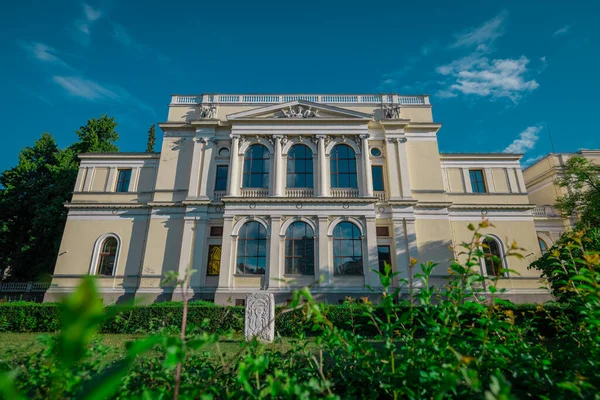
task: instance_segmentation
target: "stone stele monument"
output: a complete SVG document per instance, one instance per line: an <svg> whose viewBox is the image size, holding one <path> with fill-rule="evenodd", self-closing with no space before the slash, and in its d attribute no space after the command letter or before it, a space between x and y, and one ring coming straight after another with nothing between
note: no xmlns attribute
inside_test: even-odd
<svg viewBox="0 0 600 400"><path fill-rule="evenodd" d="M269 293L254 293L246 296L245 307L245 337L248 342L256 336L260 342L272 342L274 339L274 332L275 304L273 294Z"/></svg>

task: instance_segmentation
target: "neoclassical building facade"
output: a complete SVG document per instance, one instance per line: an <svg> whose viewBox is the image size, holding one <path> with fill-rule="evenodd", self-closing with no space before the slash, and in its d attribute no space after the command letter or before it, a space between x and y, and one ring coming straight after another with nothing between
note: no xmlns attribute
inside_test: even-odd
<svg viewBox="0 0 600 400"><path fill-rule="evenodd" d="M82 276L95 274L107 303L134 296L147 302L181 297L161 279L168 271L191 272L190 295L224 304L239 304L249 292L269 291L283 304L294 288L311 284L314 295L324 301L336 302L344 298L370 296L380 283L376 272L387 262L398 273L394 286L419 270L410 266L411 258L439 263L433 282L443 284L449 260L458 255L460 243L472 240L467 225L488 218L496 227L484 229L489 250L502 260L501 265L482 262L481 272L491 277L497 275L507 297L520 301L536 301L548 298L538 282L539 275L525 267L540 255L533 212L520 163L521 154L440 154L437 139L441 124L434 122L429 97L391 94L353 95L294 95L207 94L190 96L172 95L167 120L159 124L164 134L161 153L80 154L81 164L74 192L52 283L45 297L51 301L73 290ZM506 257L505 249L513 240L527 250L523 259Z"/></svg>

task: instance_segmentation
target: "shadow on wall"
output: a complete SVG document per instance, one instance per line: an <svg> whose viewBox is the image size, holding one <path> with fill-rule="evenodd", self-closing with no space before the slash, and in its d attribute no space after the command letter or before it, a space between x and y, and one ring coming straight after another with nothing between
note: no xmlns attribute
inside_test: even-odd
<svg viewBox="0 0 600 400"><path fill-rule="evenodd" d="M163 262L160 268L162 272L163 277L170 272L177 272L178 270L183 234L184 219L168 219L162 223L166 230L166 236ZM167 285L161 282L162 293L156 297L155 302L172 301L173 293L174 288L172 283Z"/></svg>

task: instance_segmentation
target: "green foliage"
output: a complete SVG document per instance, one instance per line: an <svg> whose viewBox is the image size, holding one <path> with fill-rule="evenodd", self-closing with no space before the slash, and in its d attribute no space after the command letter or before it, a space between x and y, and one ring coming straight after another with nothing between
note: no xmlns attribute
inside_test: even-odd
<svg viewBox="0 0 600 400"><path fill-rule="evenodd" d="M568 188L568 193L558 198L555 205L562 213L565 218L569 218L573 215L578 215L583 226L600 226L600 166L581 156L576 156L568 159L565 165L563 175L555 181L561 187Z"/></svg>
<svg viewBox="0 0 600 400"><path fill-rule="evenodd" d="M147 147L146 152L154 152L155 145L156 139L155 129L155 125L154 124L149 128L147 142Z"/></svg>
<svg viewBox="0 0 600 400"><path fill-rule="evenodd" d="M30 147L26 147L20 152L18 165L0 174L0 276L6 271L6 278L11 281L44 281L48 279L54 267L60 244L67 214L64 203L70 201L79 166L78 154L82 152L115 152L119 150L114 143L118 138L115 128L117 124L114 119L103 115L100 119L90 119L87 124L76 131L80 140L64 150L58 147L52 135L45 133Z"/></svg>
<svg viewBox="0 0 600 400"><path fill-rule="evenodd" d="M573 242L581 247L581 256L560 261L577 266L577 274L565 281L567 285L577 282L568 306L516 306L498 298L497 279L487 279L478 273L482 254L480 229L490 226L485 220L479 227L472 226L473 240L462 245L458 252L464 262L454 261L449 268L450 278L445 292L428 284L436 264L413 265L415 285L402 280L411 296L409 301L397 301L397 291L390 290L391 270L388 266L380 276L383 287L379 306L364 299L360 302L350 301L341 306L328 306L315 301L308 286L295 292L289 308L278 308L276 325L287 324L296 336L286 351L254 341L242 344L236 354L225 356L219 346L232 339L231 334L211 333L215 326L208 320L191 327L175 337L169 329L129 343L122 359L107 365L101 361L107 349L89 339L91 333L101 328L102 316L113 318L99 305L92 282L88 281L62 308L62 331L57 337L46 338L47 349L32 355L14 359L0 368L0 394L16 398L20 395L30 398L172 398L174 393L181 398L363 398L368 399L391 398L474 398L497 399L535 398L596 398L600 385L600 255L586 250L586 242L574 237ZM180 304L157 306L166 317L171 311L180 312ZM68 337L73 343L67 356L59 344ZM204 304L195 307L216 311L228 309ZM519 247L512 245L505 253L517 256ZM313 338L306 338L307 332L317 333ZM195 306L189 303L190 317ZM366 326L375 336L366 335Z"/></svg>
<svg viewBox="0 0 600 400"><path fill-rule="evenodd" d="M576 291L579 281L572 279L581 273L578 263L571 260L581 260L584 255L584 251L591 253L600 252L600 228L594 228L586 228L573 232L568 232L562 235L561 237L542 257L530 264L529 268L541 271L541 275L550 285L554 297L560 302L565 302L577 295Z"/></svg>

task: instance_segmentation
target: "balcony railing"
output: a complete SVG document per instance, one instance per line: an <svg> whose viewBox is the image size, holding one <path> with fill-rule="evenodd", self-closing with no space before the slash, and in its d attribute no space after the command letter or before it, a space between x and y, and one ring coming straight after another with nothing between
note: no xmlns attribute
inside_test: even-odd
<svg viewBox="0 0 600 400"><path fill-rule="evenodd" d="M50 287L50 283L28 282L11 282L7 283L0 283L0 292L7 293L17 293L21 292L25 293L32 292L44 292Z"/></svg>
<svg viewBox="0 0 600 400"><path fill-rule="evenodd" d="M214 191L213 197L213 201L221 201L222 197L226 195L226 191Z"/></svg>
<svg viewBox="0 0 600 400"><path fill-rule="evenodd" d="M354 188L332 188L331 191L331 197L338 198L354 198L359 197L359 190Z"/></svg>
<svg viewBox="0 0 600 400"><path fill-rule="evenodd" d="M284 103L297 100L303 100L318 103L365 104L379 104L384 103L406 105L429 105L429 95L409 96L404 96L396 94L342 94L338 95L326 94L203 94L199 95L173 95L171 105L191 105L207 103L214 103L229 104L233 103L242 104L269 104Z"/></svg>
<svg viewBox="0 0 600 400"><path fill-rule="evenodd" d="M553 207L548 205L543 205L545 206L536 206L533 210L533 216L536 217L560 217L559 213L555 211Z"/></svg>
<svg viewBox="0 0 600 400"><path fill-rule="evenodd" d="M269 190L264 188L242 188L240 191L240 196L243 197L257 198L262 197L267 197L269 194Z"/></svg>
<svg viewBox="0 0 600 400"><path fill-rule="evenodd" d="M314 192L312 188L287 188L286 191L286 197L302 198L306 198L313 197Z"/></svg>
<svg viewBox="0 0 600 400"><path fill-rule="evenodd" d="M374 195L378 198L378 202L383 202L387 200L386 194L385 191L374 191Z"/></svg>

